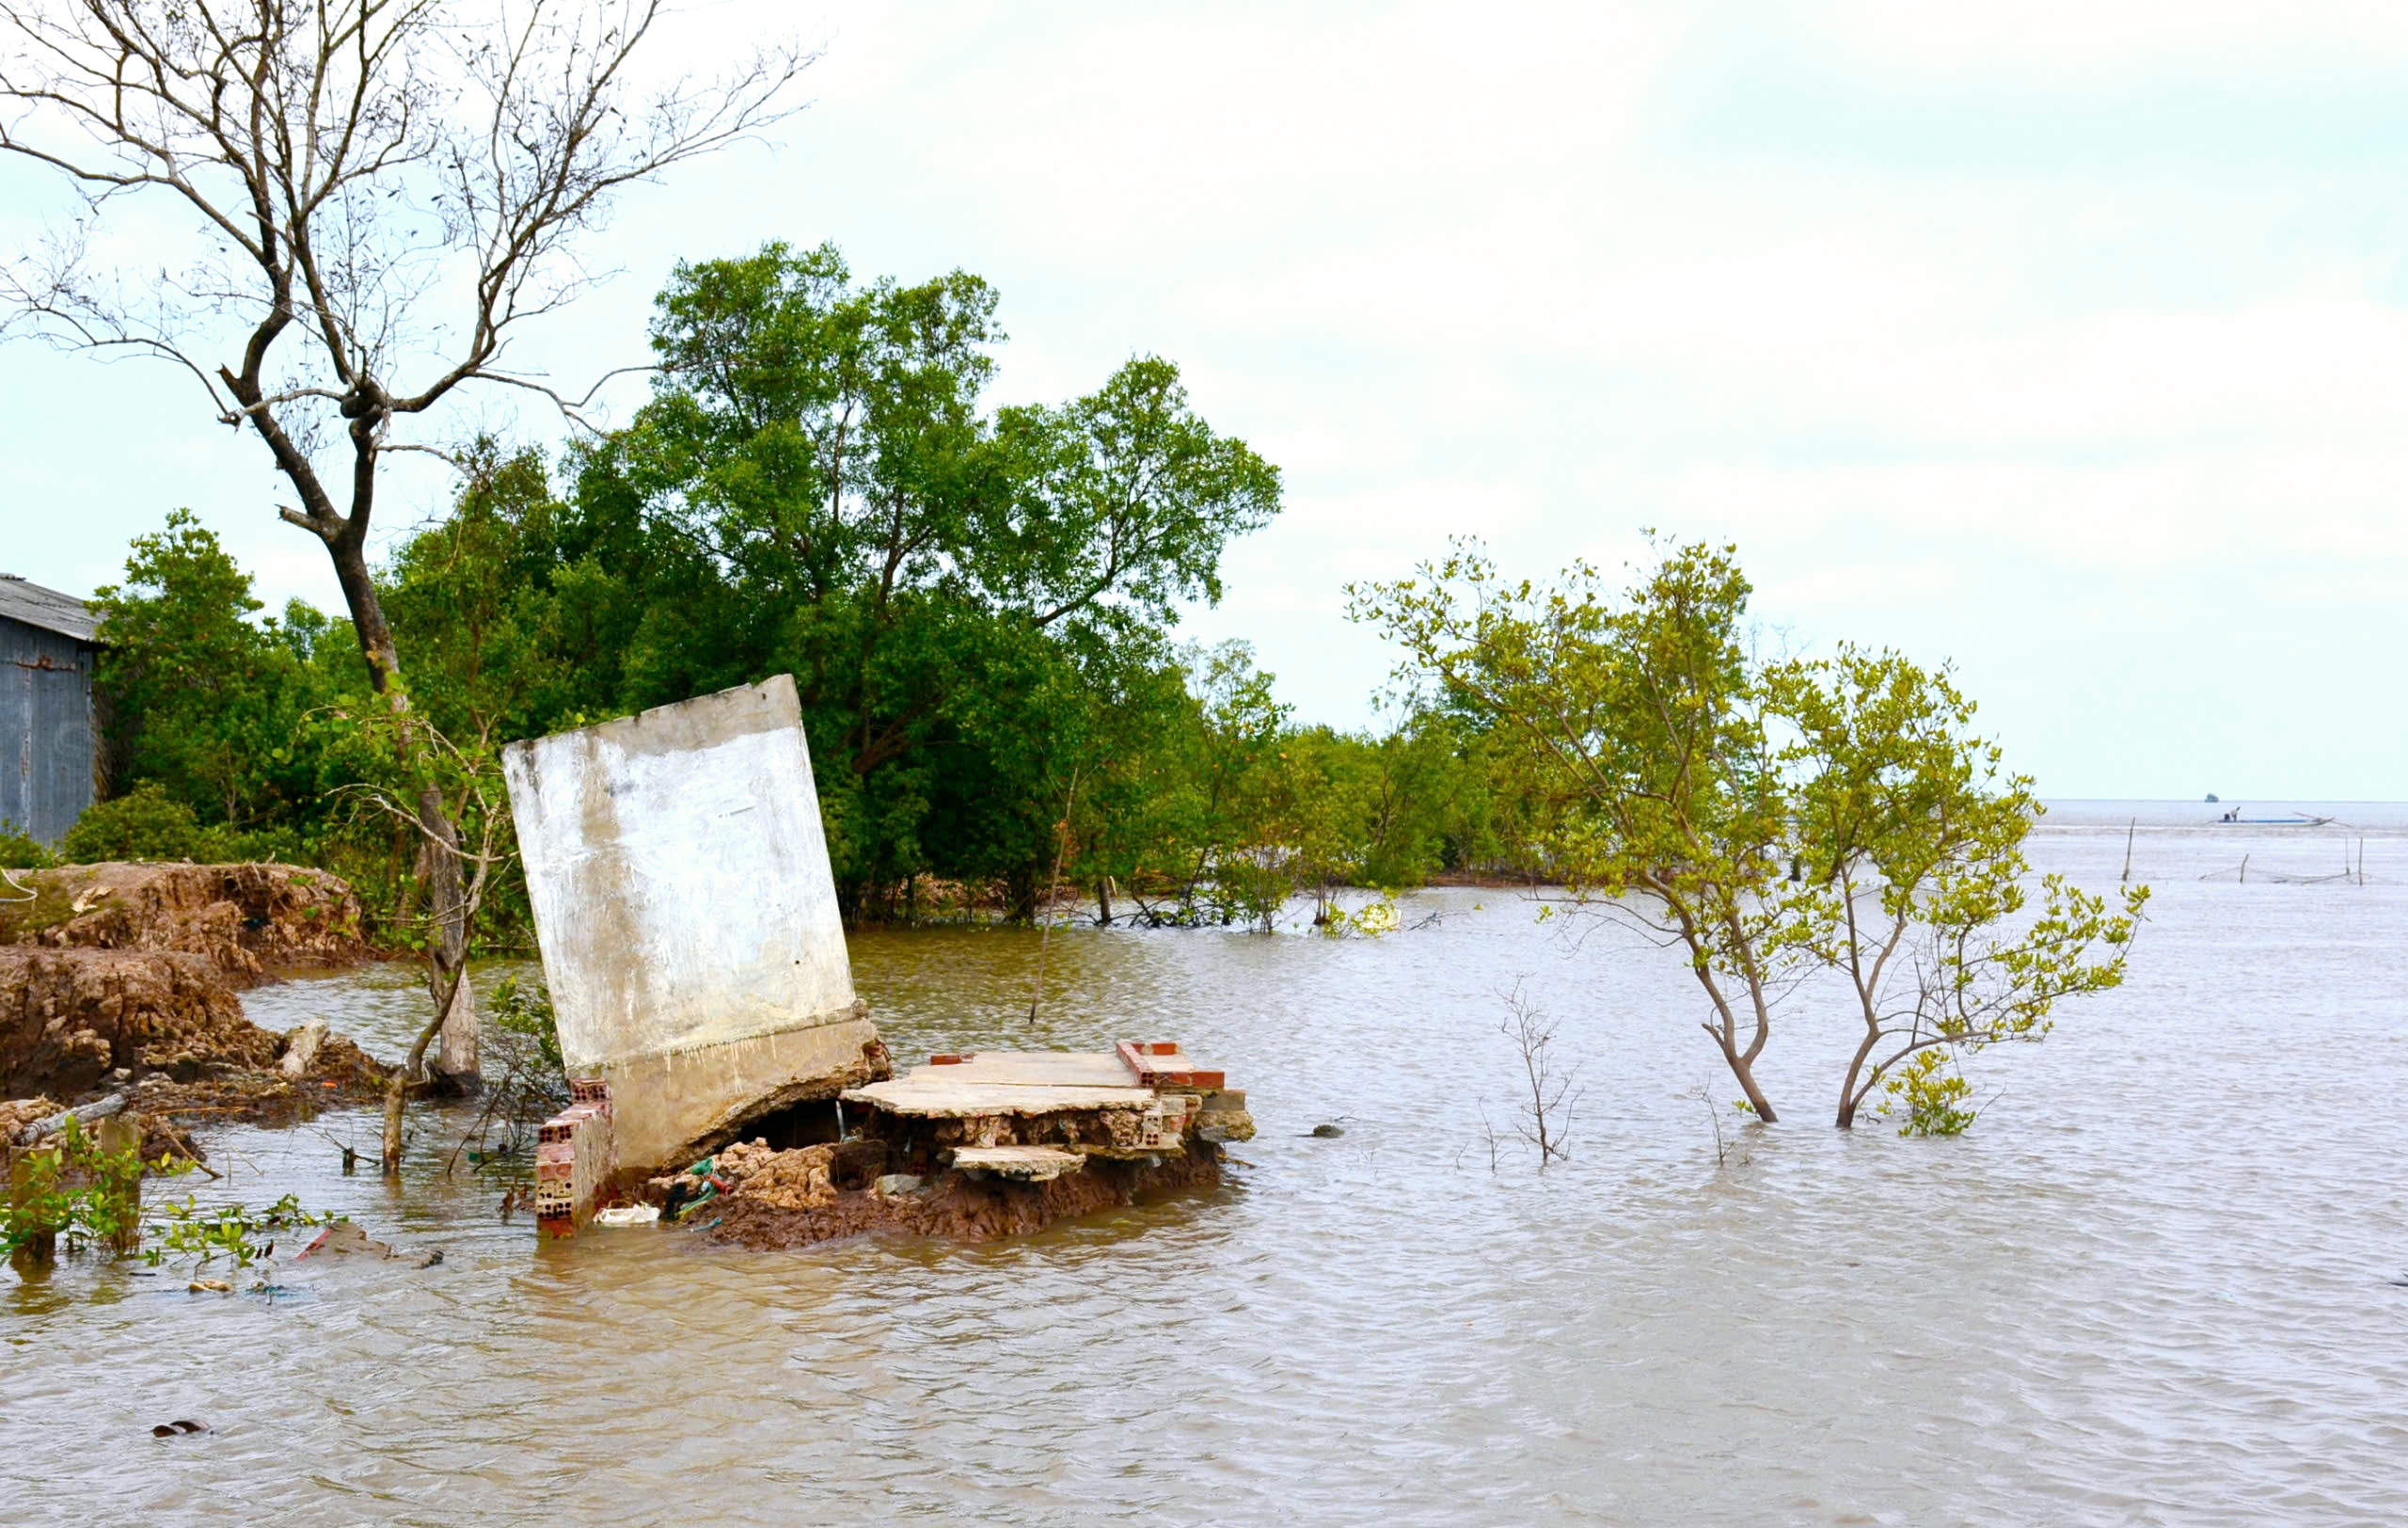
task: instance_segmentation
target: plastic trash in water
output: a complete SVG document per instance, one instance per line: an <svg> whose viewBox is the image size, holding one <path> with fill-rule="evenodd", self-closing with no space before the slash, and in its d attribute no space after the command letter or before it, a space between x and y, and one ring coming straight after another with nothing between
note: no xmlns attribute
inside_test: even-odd
<svg viewBox="0 0 2408 1528"><path fill-rule="evenodd" d="M609 1227L624 1227L653 1224L658 1220L660 1212L657 1206L643 1204L610 1207L597 1212L594 1219L597 1225Z"/></svg>

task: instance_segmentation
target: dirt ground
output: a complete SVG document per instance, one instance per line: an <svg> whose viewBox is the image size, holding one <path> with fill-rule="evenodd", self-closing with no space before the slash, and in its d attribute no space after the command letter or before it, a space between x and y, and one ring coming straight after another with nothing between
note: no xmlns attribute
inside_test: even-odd
<svg viewBox="0 0 2408 1528"><path fill-rule="evenodd" d="M247 1022L233 990L205 958L187 952L0 947L0 1093L17 1097L36 1090L78 1099L123 1070L133 1078L159 1073L177 1082L196 1082L212 1071L227 1068L263 1069L274 1065L282 1039Z"/></svg>
<svg viewBox="0 0 2408 1528"><path fill-rule="evenodd" d="M0 947L0 1100L40 1101L44 1108L0 1104L19 1114L18 1124L96 1096L130 1089L135 1110L143 1116L189 1123L221 1119L281 1124L308 1118L335 1104L381 1097L385 1070L346 1038L326 1036L301 1078L289 1080L278 1068L288 1039L250 1023L223 977L200 957L186 953Z"/></svg>

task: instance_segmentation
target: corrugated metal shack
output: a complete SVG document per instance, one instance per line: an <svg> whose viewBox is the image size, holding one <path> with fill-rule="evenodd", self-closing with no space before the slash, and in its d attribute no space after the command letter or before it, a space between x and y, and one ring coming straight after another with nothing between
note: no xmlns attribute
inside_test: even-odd
<svg viewBox="0 0 2408 1528"><path fill-rule="evenodd" d="M47 845L55 845L94 799L97 760L92 680L97 618L81 599L31 583L19 575L0 573L0 831L24 833Z"/></svg>

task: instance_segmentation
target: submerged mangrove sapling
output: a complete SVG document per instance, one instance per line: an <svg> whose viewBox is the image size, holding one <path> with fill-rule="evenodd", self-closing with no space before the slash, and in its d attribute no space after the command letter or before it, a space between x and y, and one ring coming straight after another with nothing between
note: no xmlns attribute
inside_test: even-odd
<svg viewBox="0 0 2408 1528"><path fill-rule="evenodd" d="M1677 546L1624 598L1615 599L1592 567L1576 564L1553 589L1505 581L1476 545L1462 543L1448 559L1397 583L1350 586L1350 615L1380 626L1405 648L1413 674L1436 682L1450 700L1487 716L1510 741L1511 766L1530 799L1540 843L1578 907L1635 925L1681 950L1707 1002L1705 1027L1759 1121L1778 1118L1753 1070L1771 1034L1774 1010L1803 963L1796 916L1780 877L1786 808L1763 715L1763 692L1742 640L1749 586L1730 548Z"/></svg>
<svg viewBox="0 0 2408 1528"><path fill-rule="evenodd" d="M1467 545L1415 580L1351 590L1354 616L1381 624L1410 654L1408 667L1499 728L1541 824L1538 836L1576 906L1635 925L1682 952L1708 999L1705 1025L1759 1121L1777 1118L1753 1074L1780 1006L1821 968L1846 977L1865 1029L1843 1081L1837 1122L1845 1128L1877 1089L1905 1105L1910 1132L1952 1133L1970 1122L1963 1083L1941 1066L1994 1043L2042 1038L2059 999L2116 986L2147 888L2127 888L2116 910L2057 875L2040 878L2036 906L2020 845L2039 809L2029 778L2002 772L1999 748L1971 732L1973 707L1948 681L1896 656L1844 648L1830 661L1759 663L1743 640L1749 587L1729 548L1675 547L1618 600L1582 565L1550 590L1505 581Z"/></svg>
<svg viewBox="0 0 2408 1528"><path fill-rule="evenodd" d="M1830 660L1778 665L1766 678L1773 708L1795 739L1783 752L1799 862L1812 869L1804 894L1791 899L1802 944L1846 981L1863 1028L1842 1082L1835 1123L1846 1129L1878 1090L1905 1113L1908 1134L1957 1134L1972 1122L1967 1083L1945 1063L2000 1043L2038 1041L2048 1033L2059 999L2118 986L2147 887L2121 887L2115 907L2054 873L2038 878L2036 901L2022 843L2042 810L2029 776L2005 772L1999 745L1972 732L1974 708L1943 672L1925 671L1897 654L1845 646Z"/></svg>

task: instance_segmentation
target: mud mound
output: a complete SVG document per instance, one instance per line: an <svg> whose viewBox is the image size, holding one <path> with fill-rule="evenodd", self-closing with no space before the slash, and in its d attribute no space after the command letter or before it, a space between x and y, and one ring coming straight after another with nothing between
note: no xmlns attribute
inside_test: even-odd
<svg viewBox="0 0 2408 1528"><path fill-rule="evenodd" d="M135 1074L164 1074L176 1081L195 1081L215 1067L269 1067L281 1047L281 1039L246 1020L238 998L206 960L184 953L0 947L0 1093L18 1095L40 1091L79 1099L120 1068Z"/></svg>
<svg viewBox="0 0 2408 1528"><path fill-rule="evenodd" d="M224 1115L267 1122L305 1118L330 1104L378 1096L386 1070L346 1038L325 1036L297 1084L277 1070L288 1038L251 1024L223 976L199 956L182 953L0 947L0 1098L39 1093L71 1103L126 1085L135 1089L134 1107L145 1115Z"/></svg>
<svg viewBox="0 0 2408 1528"><path fill-rule="evenodd" d="M344 1098L381 1097L389 1072L349 1038L330 1034L322 1040L303 1082L341 1093Z"/></svg>
<svg viewBox="0 0 2408 1528"><path fill-rule="evenodd" d="M184 951L198 955L240 985L279 970L336 967L358 963L373 955L361 938L361 907L347 883L325 872L278 864L195 865L111 862L17 873L16 880L35 892L33 901L0 904L0 943L129 951Z"/></svg>
<svg viewBox="0 0 2408 1528"><path fill-rule="evenodd" d="M763 1249L799 1247L877 1230L980 1241L1027 1234L1056 1221L1221 1180L1221 1151L1207 1142L1150 1162L1089 1158L1084 1169L1040 1184L945 1172L921 1192L890 1196L834 1186L836 1147L829 1144L777 1153L758 1145L731 1147L718 1157L717 1168L731 1188L697 1215L720 1220L707 1234L712 1239Z"/></svg>

